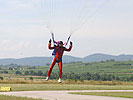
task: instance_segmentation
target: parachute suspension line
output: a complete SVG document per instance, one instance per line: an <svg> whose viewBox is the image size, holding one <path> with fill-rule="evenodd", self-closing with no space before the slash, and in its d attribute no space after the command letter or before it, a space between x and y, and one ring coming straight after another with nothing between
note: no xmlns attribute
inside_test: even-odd
<svg viewBox="0 0 133 100"><path fill-rule="evenodd" d="M78 10L76 6L76 11L75 18L73 20L73 24L70 31L71 33L75 33L72 31L77 25L77 23L79 19L81 16L81 14L83 10L83 6L86 0L78 0L80 1L76 1L77 5L79 8Z"/></svg>
<svg viewBox="0 0 133 100"><path fill-rule="evenodd" d="M42 9L44 9L45 6L44 6L44 0L42 0L40 2L41 7L40 8L41 8L41 10L40 11L42 11ZM44 27L44 23L42 24L42 27ZM42 16L44 15L41 13ZM44 10L43 10L44 11ZM43 12L44 13L44 12Z"/></svg>
<svg viewBox="0 0 133 100"><path fill-rule="evenodd" d="M42 6L43 10L46 5L44 4L47 2L44 2L48 0L41 0L41 8Z"/></svg>
<svg viewBox="0 0 133 100"><path fill-rule="evenodd" d="M82 26L89 20L87 19L92 20L92 18L96 17L96 16L98 13L104 6L107 2L104 2L98 6L95 10L96 11L92 11L94 12L90 15L85 16L84 20L82 21L81 26ZM102 1L106 1L108 0L104 0ZM96 3L95 4L96 6ZM93 5L93 7L94 7L94 6Z"/></svg>
<svg viewBox="0 0 133 100"><path fill-rule="evenodd" d="M70 28L69 32L71 33L71 29L73 24L72 21L73 23L75 13L76 11L75 12L76 8L75 10L76 6L74 5L76 5L75 1L76 3L76 0L72 0L72 4L71 2L72 5L70 7L73 5L73 8L70 12L71 16L72 14L70 21Z"/></svg>
<svg viewBox="0 0 133 100"><path fill-rule="evenodd" d="M41 0L41 5L44 12L43 13L47 13L48 17L47 19L46 17L47 20L45 24L46 24L46 27L50 33L52 33L51 22L50 17L51 19L51 6L49 1L51 0ZM46 11L47 12L45 12L45 11Z"/></svg>
<svg viewBox="0 0 133 100"><path fill-rule="evenodd" d="M88 6L88 8L91 8L91 9L86 9L86 11L88 11L87 15L85 15L82 17L83 18L83 20L79 21L79 25L77 25L77 27L75 27L75 29L73 29L73 31L72 31L74 33L75 32L82 27L81 26L83 26L86 23L86 21L88 21L88 19L93 18L93 17L99 11L99 9L101 9L101 7L103 7L103 6L105 3L100 4L99 7L97 7L97 9L95 9L96 10L91 12L92 9L94 9L93 7L95 7L96 8L95 6L96 6L97 0L95 0L95 1L93 0L93 4L91 3L90 4L92 4L91 6ZM92 13L92 12L94 12ZM89 11L90 10L90 11Z"/></svg>
<svg viewBox="0 0 133 100"><path fill-rule="evenodd" d="M50 29L52 34L53 32L53 11L54 13L53 8L54 10L53 5L53 0L49 0L50 2Z"/></svg>
<svg viewBox="0 0 133 100"><path fill-rule="evenodd" d="M73 28L73 25L75 21L74 20L76 19L76 16L75 15L77 14L78 11L76 10L76 8L78 6L78 3L77 2L78 2L78 0L72 0L73 1L73 4L72 5L73 5L73 9L71 10L72 12L71 12L71 15L72 15L71 22L70 22L71 27L70 27L70 33L72 28ZM76 2L77 1L77 2ZM78 7L79 8L79 7Z"/></svg>
<svg viewBox="0 0 133 100"><path fill-rule="evenodd" d="M53 28L52 26L53 29L53 33L54 31L55 24L56 12L56 8L55 10L56 6L56 0L52 0L52 20L53 18L52 22Z"/></svg>
<svg viewBox="0 0 133 100"><path fill-rule="evenodd" d="M77 26L79 26L81 22L82 22L86 15L87 16L89 13L90 15L90 9L95 5L97 0L90 0L88 5L86 1L84 4L84 7L85 5L84 10L82 8L81 14L82 14L84 15L80 17L77 23ZM86 6L86 4L87 4L87 5Z"/></svg>
<svg viewBox="0 0 133 100"><path fill-rule="evenodd" d="M74 26L76 26L72 28L71 31L73 34L77 29L78 31L78 29L80 26L80 24L84 18L84 17L80 15L85 15L85 16L90 13L87 12L86 14L87 9L88 11L88 8L91 8L92 5L91 4L95 1L97 0L91 0L87 1L85 0L82 2L82 6L80 2L80 5L81 6L78 16L79 16L75 22L76 25L72 25ZM81 0L81 1L82 1L83 0ZM89 2L89 3L88 4L88 2ZM89 10L90 10L90 9L89 9Z"/></svg>
<svg viewBox="0 0 133 100"><path fill-rule="evenodd" d="M87 17L88 19L90 15L91 17L92 11L91 13L91 9L94 9L96 5L97 1L98 0L93 0L93 2L90 2L91 5L87 7L86 12L88 12L87 15L82 16L82 18L80 19L85 19ZM80 21L82 22L84 20Z"/></svg>
<svg viewBox="0 0 133 100"><path fill-rule="evenodd" d="M75 0L74 2L76 3L74 4L75 6L73 11L75 12L72 12L73 16L76 16L74 17L73 18L71 23L71 27L70 32L72 35L73 31L72 33L73 28L77 27L76 26L76 24L79 18L80 18L80 14L82 11L82 10L85 0ZM78 7L80 9L77 9L77 5Z"/></svg>
<svg viewBox="0 0 133 100"><path fill-rule="evenodd" d="M44 7L43 3L44 5L44 1L42 0L41 1L41 5L40 3L41 7L42 9Z"/></svg>
<svg viewBox="0 0 133 100"><path fill-rule="evenodd" d="M45 22L43 24L42 22L42 27L46 26L45 27L49 30L47 31L50 31L49 24L48 26L49 22L48 24L49 20L49 19L45 18L47 17L43 15L44 14L47 12L47 13L50 12L46 10L47 8L47 4L48 4L47 0L41 0L40 2L41 8L40 6L42 14L43 18L42 20ZM46 19L48 20L48 21L43 20Z"/></svg>
<svg viewBox="0 0 133 100"><path fill-rule="evenodd" d="M54 19L53 14L53 0L46 0L47 4L45 5L47 5L48 13L47 12L48 17L47 20L48 20L47 29L51 32L49 33L53 33L53 17Z"/></svg>
<svg viewBox="0 0 133 100"><path fill-rule="evenodd" d="M103 4L102 3L100 7L99 5L99 7L94 15L93 20L95 19L98 14L104 7L104 5L106 5L109 1L110 3L110 0L106 0ZM99 10L99 11L98 12L98 10Z"/></svg>
<svg viewBox="0 0 133 100"><path fill-rule="evenodd" d="M80 14L84 16L80 16L77 21L76 26L77 27L75 27L71 30L72 32L73 33L77 31L82 25L81 23L85 20L83 19L87 17L85 16L89 16L91 13L91 9L96 5L96 1L98 0L89 0L89 5L88 2L84 2L83 6L84 4L84 8L82 7Z"/></svg>

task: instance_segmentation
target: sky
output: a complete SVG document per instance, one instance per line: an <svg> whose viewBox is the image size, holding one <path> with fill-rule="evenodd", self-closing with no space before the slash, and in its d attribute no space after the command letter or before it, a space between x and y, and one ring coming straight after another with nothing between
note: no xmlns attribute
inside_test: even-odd
<svg viewBox="0 0 133 100"><path fill-rule="evenodd" d="M133 38L133 0L0 0L0 58L18 58L38 56L51 56L52 51L48 49L48 42L51 37L51 33L49 32L54 32L55 38L57 40L62 40L65 42L70 34L72 34L71 40L73 43L73 48L71 52L65 52L65 55L69 55L79 57L84 57L96 53L100 53L116 55L125 54L133 54L133 46L132 42Z"/></svg>

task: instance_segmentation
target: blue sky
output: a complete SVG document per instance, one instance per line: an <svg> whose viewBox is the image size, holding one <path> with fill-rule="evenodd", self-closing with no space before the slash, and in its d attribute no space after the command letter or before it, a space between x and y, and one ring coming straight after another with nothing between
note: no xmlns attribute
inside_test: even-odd
<svg viewBox="0 0 133 100"><path fill-rule="evenodd" d="M66 52L65 54L79 57L83 57L95 53L101 53L117 55L122 54L133 54L133 46L132 42L133 38L133 27L132 29L133 23L133 0L75 0L54 0L53 5L51 7L52 0L0 0L0 54L0 58L18 58L36 56L51 56L51 52L47 48L48 41L51 36L47 26L51 27L55 35L56 40L61 40L66 41L67 37L70 33L70 30L78 27L78 30L73 34L71 39L74 45L72 51L69 53ZM53 6L53 11L51 10Z"/></svg>

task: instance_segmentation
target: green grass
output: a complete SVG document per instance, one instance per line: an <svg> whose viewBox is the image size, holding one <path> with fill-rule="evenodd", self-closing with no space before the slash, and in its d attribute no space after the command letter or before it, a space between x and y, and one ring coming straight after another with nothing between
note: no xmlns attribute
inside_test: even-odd
<svg viewBox="0 0 133 100"><path fill-rule="evenodd" d="M85 95L92 95L101 96L105 96L118 97L129 98L133 98L133 92L75 92L73 93L69 93L72 94Z"/></svg>
<svg viewBox="0 0 133 100"><path fill-rule="evenodd" d="M94 73L95 72L102 73L100 72L111 73L119 73L117 72L124 73L132 73L133 71L133 61L117 61L113 62L109 61L111 62L98 62L84 63L80 62L79 64L79 62L75 63L63 64L63 71L64 73L73 72L81 74L80 73L90 72ZM29 71L33 70L34 71L38 71L40 70L45 72L46 71L49 69L49 66L40 66L36 67L36 69L29 69L25 68L22 70L19 71L26 72L24 71ZM4 70L9 71L9 73L13 73L12 74L16 72L17 71L8 70L8 68ZM58 71L58 67L57 65L55 66L53 71L56 71L54 72ZM130 64L128 63L132 64L131 66L127 65L115 65L118 64ZM2 69L1 71L3 71Z"/></svg>
<svg viewBox="0 0 133 100"><path fill-rule="evenodd" d="M0 87L3 86L5 87L8 86L12 88L12 91L32 91L47 90L133 90L133 86L131 85L116 85L112 86L106 85L92 85L76 84L0 84Z"/></svg>
<svg viewBox="0 0 133 100"><path fill-rule="evenodd" d="M96 62L84 63L80 62L65 64L63 64L63 73L67 73L74 72L76 74L80 74L88 72L93 74L94 73L105 74L103 73L108 74L112 74L119 77L125 79L123 78L128 78L132 76L133 76L133 61L114 61L116 62L110 61L107 61L103 62ZM7 71L10 73L8 74L2 74L2 72L0 76L4 77L5 78L12 78L27 77L23 75L15 75L16 70L9 70L9 67L2 67L2 70L1 68L0 72L3 71ZM40 70L44 72L45 74L47 70L48 72L49 66L38 66L34 69L33 67L33 69L29 69L28 67L23 66L23 69L19 70L20 71L24 74L25 71L29 71L33 70L34 72L38 72ZM57 63L55 67L54 67L52 72L57 72L58 74L58 66ZM127 64L132 64L130 65L126 65ZM121 65L124 64L125 64L125 65ZM36 77L39 78L41 77Z"/></svg>
<svg viewBox="0 0 133 100"><path fill-rule="evenodd" d="M44 100L42 99L36 99L24 97L20 97L12 96L0 95L0 100Z"/></svg>

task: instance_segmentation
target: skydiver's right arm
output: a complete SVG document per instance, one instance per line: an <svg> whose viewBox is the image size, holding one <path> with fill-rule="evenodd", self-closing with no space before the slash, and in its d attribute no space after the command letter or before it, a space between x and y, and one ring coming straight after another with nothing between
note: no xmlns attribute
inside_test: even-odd
<svg viewBox="0 0 133 100"><path fill-rule="evenodd" d="M51 50L55 48L53 47L51 47L51 38L49 41L48 48Z"/></svg>
<svg viewBox="0 0 133 100"><path fill-rule="evenodd" d="M48 49L50 49L51 50L55 48L53 47L51 47L51 43L48 44Z"/></svg>

